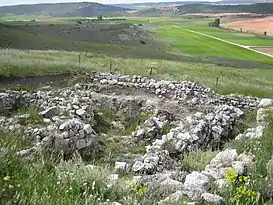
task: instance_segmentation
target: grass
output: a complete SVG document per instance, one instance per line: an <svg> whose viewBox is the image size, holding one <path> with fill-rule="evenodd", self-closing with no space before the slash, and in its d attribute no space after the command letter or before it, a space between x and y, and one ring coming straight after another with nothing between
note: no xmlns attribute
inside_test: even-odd
<svg viewBox="0 0 273 205"><path fill-rule="evenodd" d="M50 74L68 73L75 74L81 72L104 71L109 71L109 62L112 61L112 69L117 71L122 74L138 75L149 76L150 68L153 62L157 64L152 77L157 79L176 80L192 80L200 83L206 86L212 87L216 91L225 94L230 93L263 97L271 97L273 94L273 70L253 69L239 69L230 67L214 65L210 64L192 63L161 60L137 59L126 58L128 59L106 57L102 55L97 55L88 53L79 67L78 62L78 57L79 53L74 52L54 51L26 51L10 49L2 49L0 52L0 76L40 76ZM216 87L216 77L219 77L219 82Z"/></svg>
<svg viewBox="0 0 273 205"><path fill-rule="evenodd" d="M248 46L273 46L273 42L272 38L268 37L258 36L251 34L244 33L233 31L222 30L222 29L204 26L198 26L200 27L194 26L196 27L189 27L190 29L206 34L216 37L226 40L243 45Z"/></svg>
<svg viewBox="0 0 273 205"><path fill-rule="evenodd" d="M213 158L217 155L217 152L209 150L205 151L204 151L199 150L188 153L185 157L184 155L181 161L181 169L184 171L190 172L195 171L200 171L200 172L204 170L206 165L208 165Z"/></svg>
<svg viewBox="0 0 273 205"><path fill-rule="evenodd" d="M19 115L26 115L26 117L19 118L19 124L20 124L24 126L32 124L42 124L44 123L42 115L40 115L38 110L34 108L22 108L18 110L12 115L14 115L18 116Z"/></svg>
<svg viewBox="0 0 273 205"><path fill-rule="evenodd" d="M273 58L262 55L237 46L233 45L205 36L198 34L186 30L181 26L165 25L159 27L156 32L159 36L164 37L170 39L175 42L171 45L171 49L177 52L190 55L205 56L217 56L229 58L234 59L246 60L251 61L256 61L268 64L273 66Z"/></svg>
<svg viewBox="0 0 273 205"><path fill-rule="evenodd" d="M109 170L106 168L101 168L91 171L86 168L84 163L79 156L69 161L60 161L60 163L56 163L56 160L49 158L48 159L43 157L37 161L29 162L22 158L14 154L22 145L19 140L12 135L2 132L1 133L0 147L6 149L6 151L0 153L1 164L0 175L0 204L27 204L31 205L40 204L58 204L62 205L77 204L97 204L101 201L120 201L124 196L129 195L125 187L117 183L113 185L108 185Z"/></svg>
<svg viewBox="0 0 273 205"><path fill-rule="evenodd" d="M0 24L0 47L7 48L29 49L40 50L59 50L72 51L101 53L112 56L132 57L145 58L180 59L181 57L171 54L166 54L165 47L162 43L152 40L148 40L143 37L146 42L149 42L145 45L141 44L139 40L135 39L123 40L122 43L118 39L119 33L126 29L126 24L116 25L105 25L95 24L93 29L91 24L88 28L84 25L80 25L80 30L77 30L78 26L67 24L56 25L50 24L37 24L37 22L32 22L37 25L22 26L14 25ZM106 31L101 31L102 28ZM136 38L140 38L138 35Z"/></svg>

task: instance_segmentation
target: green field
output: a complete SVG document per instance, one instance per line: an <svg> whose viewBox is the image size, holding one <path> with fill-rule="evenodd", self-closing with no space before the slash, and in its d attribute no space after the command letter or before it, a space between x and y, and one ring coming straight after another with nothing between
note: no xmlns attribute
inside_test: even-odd
<svg viewBox="0 0 273 205"><path fill-rule="evenodd" d="M164 26L160 26L156 31L159 36L168 38L175 42L171 47L174 51L183 53L184 54L203 56L218 56L236 59L246 60L253 61L253 60L268 64L273 65L273 58L267 57L249 50L217 40L208 37L193 33L183 29L183 27L179 27L170 25L166 25Z"/></svg>
<svg viewBox="0 0 273 205"><path fill-rule="evenodd" d="M132 22L139 22L147 24L152 24L157 25L156 33L159 37L167 39L170 43L171 41L170 47L172 51L183 53L184 55L203 56L217 56L229 58L234 59L238 59L251 61L255 60L261 62L271 65L273 65L273 58L268 57L239 47L204 36L192 33L182 29L188 29L209 35L246 46L273 46L273 38L272 38L237 32L224 30L217 28L209 27L208 24L211 20L195 18L187 19L189 18L161 18L163 19L152 18L150 22L146 22L142 19L133 19Z"/></svg>

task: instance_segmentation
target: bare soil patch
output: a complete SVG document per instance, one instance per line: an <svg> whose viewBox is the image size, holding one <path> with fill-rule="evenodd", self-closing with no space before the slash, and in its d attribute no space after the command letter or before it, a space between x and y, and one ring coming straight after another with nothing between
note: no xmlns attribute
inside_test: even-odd
<svg viewBox="0 0 273 205"><path fill-rule="evenodd" d="M263 52L268 54L273 55L273 46L268 46L270 47L251 47L252 49Z"/></svg>
<svg viewBox="0 0 273 205"><path fill-rule="evenodd" d="M265 17L267 18L254 19L234 22L223 24L222 27L236 30L240 30L242 29L243 31L252 32L258 34L264 34L265 30L266 31L268 36L273 36L273 17Z"/></svg>

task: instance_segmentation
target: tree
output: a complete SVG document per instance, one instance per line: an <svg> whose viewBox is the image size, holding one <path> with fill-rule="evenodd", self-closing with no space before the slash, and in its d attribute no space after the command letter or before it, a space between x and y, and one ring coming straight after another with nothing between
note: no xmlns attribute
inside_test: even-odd
<svg viewBox="0 0 273 205"><path fill-rule="evenodd" d="M99 15L97 18L97 20L102 21L103 19L102 15Z"/></svg>

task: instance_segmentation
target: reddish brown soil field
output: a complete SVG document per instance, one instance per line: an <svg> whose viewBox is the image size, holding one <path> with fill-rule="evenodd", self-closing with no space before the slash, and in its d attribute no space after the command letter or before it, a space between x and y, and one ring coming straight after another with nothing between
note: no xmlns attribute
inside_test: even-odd
<svg viewBox="0 0 273 205"><path fill-rule="evenodd" d="M273 55L273 46L271 47L251 47L252 49L263 52L268 54Z"/></svg>
<svg viewBox="0 0 273 205"><path fill-rule="evenodd" d="M264 34L265 30L266 31L268 36L273 36L273 17L268 17L266 18L256 19L252 19L241 21L234 22L223 24L222 27L227 28L238 30L242 29L244 31L251 32L259 34Z"/></svg>

